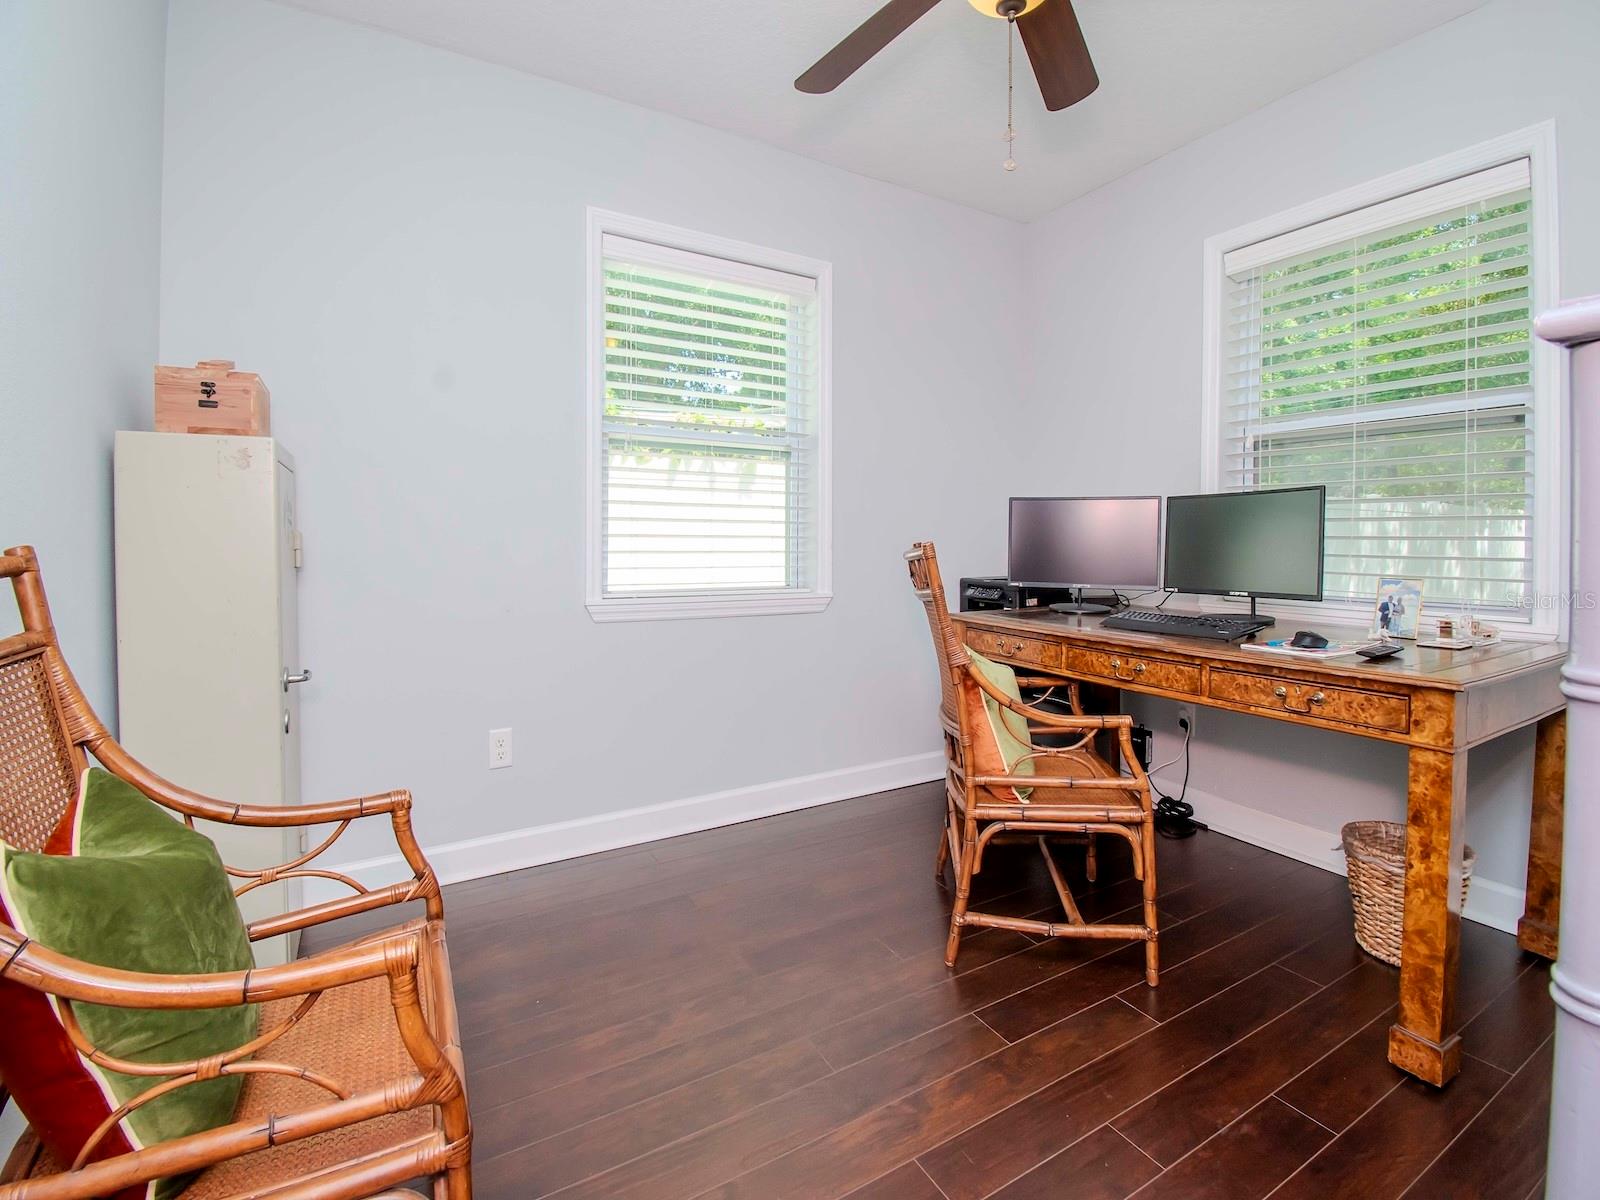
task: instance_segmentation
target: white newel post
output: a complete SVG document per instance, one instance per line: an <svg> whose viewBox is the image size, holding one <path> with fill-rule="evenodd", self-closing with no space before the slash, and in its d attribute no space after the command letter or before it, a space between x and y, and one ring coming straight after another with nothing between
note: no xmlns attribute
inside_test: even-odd
<svg viewBox="0 0 1600 1200"><path fill-rule="evenodd" d="M1551 992L1557 1006L1547 1194L1551 1200L1575 1200L1596 1195L1600 1185L1600 870L1595 869L1600 846L1600 675L1600 610L1592 605L1600 593L1600 295L1562 304L1537 320L1537 334L1571 350L1571 390L1577 505L1573 518L1575 595L1571 610L1570 655L1564 667L1562 690L1568 698L1568 745L1558 960L1553 968ZM1582 542L1586 534L1596 542L1595 553L1583 555Z"/></svg>

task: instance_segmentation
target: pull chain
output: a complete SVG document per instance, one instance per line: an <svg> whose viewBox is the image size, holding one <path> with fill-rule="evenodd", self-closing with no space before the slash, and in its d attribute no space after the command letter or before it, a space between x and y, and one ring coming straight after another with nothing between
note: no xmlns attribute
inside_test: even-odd
<svg viewBox="0 0 1600 1200"><path fill-rule="evenodd" d="M1016 135L1014 127L1014 51L1016 18L1012 15L1007 17L1008 29L1007 88L1007 126L1004 138L1007 144L1007 157L1003 165L1006 172L1014 172L1017 167L1013 152Z"/></svg>

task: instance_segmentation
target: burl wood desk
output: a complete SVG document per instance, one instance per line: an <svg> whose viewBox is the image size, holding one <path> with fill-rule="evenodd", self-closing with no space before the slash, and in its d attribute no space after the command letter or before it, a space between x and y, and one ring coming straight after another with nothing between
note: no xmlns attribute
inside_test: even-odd
<svg viewBox="0 0 1600 1200"><path fill-rule="evenodd" d="M1227 643L1102 629L1101 618L1014 610L957 614L967 645L992 658L1124 690L1176 699L1405 745L1409 753L1405 910L1398 1022L1389 1030L1389 1062L1432 1084L1443 1085L1459 1072L1462 1049L1456 1009L1460 911L1459 874L1462 862L1467 754L1472 747L1537 722L1526 907L1518 938L1523 948L1552 959L1556 948L1565 752L1565 701L1558 684L1566 645L1505 642L1469 651L1428 650L1409 643L1398 661L1374 663L1356 658L1309 661L1245 650ZM1318 630L1341 642L1363 640L1362 630L1330 628L1317 621Z"/></svg>

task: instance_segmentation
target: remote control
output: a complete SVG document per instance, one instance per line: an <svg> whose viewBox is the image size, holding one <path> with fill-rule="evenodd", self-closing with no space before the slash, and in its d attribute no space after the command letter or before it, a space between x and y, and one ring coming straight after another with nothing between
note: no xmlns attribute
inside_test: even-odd
<svg viewBox="0 0 1600 1200"><path fill-rule="evenodd" d="M1403 648L1400 644L1386 643L1361 648L1356 651L1357 655L1366 659L1374 661L1387 659L1399 654Z"/></svg>

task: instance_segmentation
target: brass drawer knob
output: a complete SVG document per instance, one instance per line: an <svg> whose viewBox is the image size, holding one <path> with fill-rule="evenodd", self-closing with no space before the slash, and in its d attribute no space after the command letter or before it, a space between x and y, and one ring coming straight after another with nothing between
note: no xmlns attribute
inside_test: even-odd
<svg viewBox="0 0 1600 1200"><path fill-rule="evenodd" d="M1123 663L1120 658L1112 658L1111 663L1114 677L1124 681L1131 681L1146 672L1146 663L1134 661L1131 665L1131 673L1124 675L1122 671Z"/></svg>

